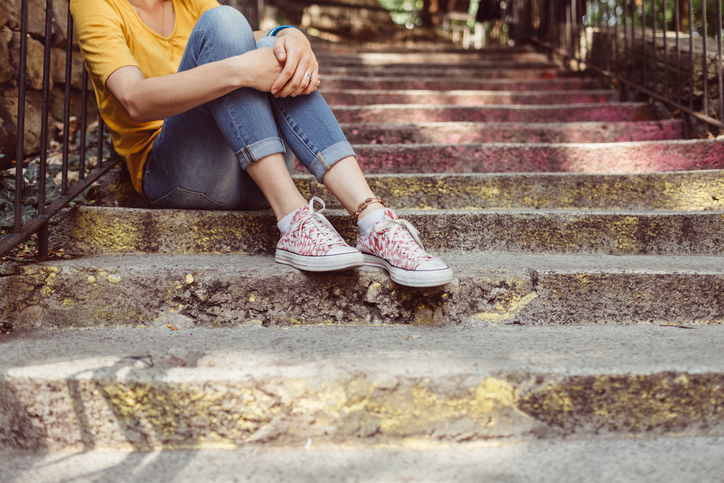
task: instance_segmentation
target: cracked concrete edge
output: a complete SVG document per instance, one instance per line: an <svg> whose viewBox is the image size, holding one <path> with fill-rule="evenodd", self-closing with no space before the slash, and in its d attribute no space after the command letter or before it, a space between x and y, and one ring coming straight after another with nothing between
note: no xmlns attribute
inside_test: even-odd
<svg viewBox="0 0 724 483"><path fill-rule="evenodd" d="M350 144L369 144L376 145L399 144L506 143L550 143L554 144L569 143L595 143L632 142L683 139L683 121L665 120L638 122L613 122L599 123L595 122L565 123L511 123L469 122L377 124L354 123L340 124Z"/></svg>
<svg viewBox="0 0 724 483"><path fill-rule="evenodd" d="M710 140L669 140L614 143L566 144L503 143L479 144L433 144L411 145L400 144L354 145L360 166L365 173L467 173L520 173L553 172L611 174L645 173L717 169L724 167L724 141ZM381 111L372 113L381 116L380 122L400 122L411 123L433 121L435 119L397 119L392 115L385 117ZM456 118L452 121L475 121L475 119Z"/></svg>
<svg viewBox="0 0 724 483"><path fill-rule="evenodd" d="M656 212L554 211L529 210L505 211L469 210L446 211L428 210L400 210L398 214L418 228L426 248L432 252L503 251L518 253L543 253L621 255L719 255L724 251L723 233L721 229L724 213L711 211L678 213ZM76 254L111 253L170 253L181 254L204 253L272 253L278 240L278 228L271 212L237 212L80 207L58 215L55 225L60 228L52 234L51 246ZM328 209L326 216L349 244L355 247L357 231L346 214Z"/></svg>
<svg viewBox="0 0 724 483"><path fill-rule="evenodd" d="M101 481L111 482L128 480L130 473L135 483L196 483L202 481L225 483L273 482L278 483L367 482L406 483L485 482L510 483L532 482L541 483L609 483L613 481L632 483L696 483L718 481L721 474L721 461L724 457L724 438L687 437L671 438L589 438L582 439L543 440L518 438L468 443L434 443L411 440L395 446L385 445L358 446L354 445L306 444L295 447L265 449L257 445L231 449L197 449L149 452L116 450L48 453L16 452L0 456L0 464L8 481L37 483L60 481L86 482Z"/></svg>
<svg viewBox="0 0 724 483"><path fill-rule="evenodd" d="M364 269L327 274L308 274L274 264L272 257L248 257L239 255L222 258L217 267L196 266L178 255L172 263L157 261L129 263L99 259L86 264L70 261L52 264L17 267L8 270L0 280L2 299L2 320L23 327L49 328L136 326L232 326L258 324L267 326L400 324L446 326L466 323L491 324L557 325L662 323L669 324L724 324L724 274L715 272L644 271L632 272L598 269L569 272L538 270L527 268L486 268L451 264L456 274L454 282L445 286L421 289L396 285L380 270Z"/></svg>
<svg viewBox="0 0 724 483"><path fill-rule="evenodd" d="M395 209L416 210L443 209L545 209L590 210L689 211L724 211L724 170L708 170L704 171L621 175L558 173L514 174L443 174L421 175L412 174L370 175L365 178L373 191ZM308 199L314 196L324 199L330 209L342 208L325 187L310 175L296 176L295 181L302 194Z"/></svg>
<svg viewBox="0 0 724 483"><path fill-rule="evenodd" d="M399 376L382 378L364 371L330 370L312 377L267 377L262 380L246 377L209 379L207 374L194 379L194 369L174 369L150 374L133 361L119 361L109 367L89 368L71 377L37 378L19 371L17 376L10 372L0 378L0 446L29 450L127 448L137 450L174 448L235 447L250 444L298 445L310 438L323 443L395 443L407 438L454 442L521 436L553 437L588 434L626 436L674 435L705 436L724 435L724 373L692 374L681 372L612 375L568 376L531 373L467 374L444 378ZM169 372L187 374L183 381L177 381Z"/></svg>
<svg viewBox="0 0 724 483"><path fill-rule="evenodd" d="M395 90L480 90L525 92L547 90L562 90L569 91L581 89L598 89L603 87L600 79L582 78L571 78L544 80L520 80L513 82L503 79L476 79L472 78L462 79L405 76L392 79L391 78L364 76L339 76L329 75L324 78L324 88L335 89Z"/></svg>
<svg viewBox="0 0 724 483"><path fill-rule="evenodd" d="M603 122L632 121L652 121L661 119L658 109L655 105L640 103L601 103L558 105L463 106L453 105L448 106L419 104L395 105L343 106L339 105L330 106L339 123L369 122L444 122L448 121L459 122L525 122L533 120L537 122L572 122L595 121Z"/></svg>
<svg viewBox="0 0 724 483"><path fill-rule="evenodd" d="M374 67L339 66L335 67L325 66L319 72L324 77L334 77L347 76L354 77L367 76L384 79L395 79L401 77L413 77L417 76L428 78L453 79L465 76L481 80L510 80L511 82L537 80L541 78L556 79L578 78L577 73L556 70L554 66L512 69L496 69L485 67L480 69L462 68L455 66L447 66L440 65L423 68L418 68L414 66Z"/></svg>
<svg viewBox="0 0 724 483"><path fill-rule="evenodd" d="M521 173L489 174L479 173L457 174L450 173L432 174L382 174L365 176L373 191L395 209L567 209L689 211L724 211L724 170L704 170L699 171L618 175L563 173ZM97 183L103 198L122 207L137 208L150 208L148 201L135 191L125 170L113 170ZM341 205L312 175L296 175L295 183L306 199L316 196L322 198L330 209L342 209ZM409 127L411 131L425 127ZM370 135L380 135L381 131ZM471 131L478 131L468 126Z"/></svg>
<svg viewBox="0 0 724 483"><path fill-rule="evenodd" d="M410 104L482 106L489 105L545 105L572 104L604 102L616 102L619 98L619 92L610 90L594 90L567 92L557 91L547 91L532 93L525 93L470 91L371 91L357 89L353 90L319 90L330 106L343 106L383 104Z"/></svg>

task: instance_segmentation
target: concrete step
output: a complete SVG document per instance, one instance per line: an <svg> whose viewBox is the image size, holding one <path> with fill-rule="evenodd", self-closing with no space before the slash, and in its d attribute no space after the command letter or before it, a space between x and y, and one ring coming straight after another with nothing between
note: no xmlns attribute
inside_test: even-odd
<svg viewBox="0 0 724 483"><path fill-rule="evenodd" d="M513 61L530 62L545 62L549 60L547 55L530 48L520 49L514 48L487 48L479 50L463 50L455 48L439 48L433 49L413 47L376 49L372 48L361 48L338 44L332 45L313 45L316 58L325 61L339 62L344 64L353 63L372 64L380 62L385 63L422 63L426 61L435 62L446 62L464 64L471 62Z"/></svg>
<svg viewBox="0 0 724 483"><path fill-rule="evenodd" d="M353 58L346 58L337 60L327 57L321 58L317 57L321 71L327 72L334 71L342 73L360 72L366 69L370 73L379 71L383 72L389 69L401 71L405 69L423 72L427 70L436 71L449 69L451 73L469 73L474 71L493 70L499 71L504 70L520 71L525 70L537 70L571 72L560 69L560 65L545 58L524 58L508 59L500 58L483 60L479 58L472 57L468 58L446 59L438 58L427 61L418 58L403 62L392 59L378 59L371 61ZM575 75L586 75L576 71Z"/></svg>
<svg viewBox="0 0 724 483"><path fill-rule="evenodd" d="M432 64L437 64L466 67L471 65L496 66L502 65L515 67L521 64L527 64L534 63L543 64L547 67L559 67L558 65L550 61L545 54L532 52L518 53L503 52L499 53L459 52L439 53L430 52L416 53L412 52L400 53L361 53L353 55L328 54L324 52L316 53L316 57L321 66L363 66L396 65L418 65L422 67Z"/></svg>
<svg viewBox="0 0 724 483"><path fill-rule="evenodd" d="M571 78L540 80L519 80L513 83L508 80L482 79L469 78L463 79L449 79L429 77L423 77L401 76L394 79L365 76L356 77L346 76L327 76L323 77L321 87L329 89L401 90L478 90L529 91L540 91L544 90L567 91L582 89L598 89L605 88L606 84L600 79L592 78Z"/></svg>
<svg viewBox="0 0 724 483"><path fill-rule="evenodd" d="M524 210L398 210L399 216L408 220L419 229L426 247L434 252L455 252L495 250L517 253L541 253L635 255L724 255L723 211L689 212L664 212L553 210L528 209ZM59 217L52 244L73 253L273 253L279 234L272 212L249 212L173 210L153 210L126 208L100 208L82 207ZM356 243L356 228L345 211L328 210L325 215L350 245Z"/></svg>
<svg viewBox="0 0 724 483"><path fill-rule="evenodd" d="M445 286L424 289L405 287L393 283L383 270L367 268L329 273L307 273L274 262L272 255L159 255L94 256L22 266L6 265L0 281L0 291L3 295L1 318L19 328L150 327L207 327L327 325L356 326L387 324L453 326L462 324L585 325L668 324L692 326L724 324L724 256L644 256L526 255L490 251L440 255L455 272L455 281Z"/></svg>
<svg viewBox="0 0 724 483"><path fill-rule="evenodd" d="M373 191L395 209L440 210L500 209L589 210L664 211L724 211L724 171L717 170L683 172L618 175L606 175L563 173L449 174L414 174L370 175L365 178ZM316 196L324 199L329 209L343 209L340 203L311 175L295 176L297 187L306 199Z"/></svg>
<svg viewBox="0 0 724 483"><path fill-rule="evenodd" d="M106 449L149 450L254 446L267 444L300 448L308 444L380 444L397 445L409 439L424 444L485 441L495 438L536 438L560 441L561 436L634 437L677 435L713 437L724 436L724 365L720 356L724 337L724 327L700 327L689 331L671 326L534 328L507 327L458 329L394 327L362 328L249 328L225 329L179 328L20 332L7 338L0 361L0 392L4 401L0 415L0 442L5 447L37 451Z"/></svg>
<svg viewBox="0 0 724 483"><path fill-rule="evenodd" d="M608 103L619 101L619 92L614 90L575 91L571 92L549 91L530 92L480 91L427 91L405 90L386 91L364 90L338 90L322 89L320 91L328 104L355 106L385 104L416 104L439 105L481 106L490 105L542 105Z"/></svg>
<svg viewBox="0 0 724 483"><path fill-rule="evenodd" d="M354 106L332 106L332 111L340 123L409 123L432 122L548 122L594 122L653 121L667 118L658 106L646 103L620 103L603 103L560 105L553 106L543 105L530 106L498 105L476 106L409 104Z"/></svg>
<svg viewBox="0 0 724 483"><path fill-rule="evenodd" d="M597 143L672 140L684 138L684 123L679 120L661 120L657 121L631 122L511 123L474 123L450 122L403 124L381 123L342 123L341 126L348 140L353 144L408 144L499 143L503 142L520 143Z"/></svg>
<svg viewBox="0 0 724 483"><path fill-rule="evenodd" d="M470 443L424 443L417 441L395 446L339 446L316 443L314 437L308 445L282 448L245 445L234 449L196 449L169 451L114 451L106 450L47 453L19 452L0 455L0 464L8 481L19 483L66 481L81 483L133 481L137 483L197 483L202 480L220 483L272 482L279 483L359 482L420 483L460 482L473 483L482 481L556 483L609 483L613 481L625 481L629 483L696 483L717 481L721 473L720 462L724 457L724 438L710 437L598 438L589 437L568 439L498 439L493 441Z"/></svg>
<svg viewBox="0 0 724 483"><path fill-rule="evenodd" d="M680 141L627 142L615 143L579 144L492 143L488 144L410 144L354 145L360 165L365 173L477 173L555 172L614 174L696 170L724 168L724 140L686 140Z"/></svg>
<svg viewBox="0 0 724 483"><path fill-rule="evenodd" d="M612 174L606 175L571 173L515 173L373 174L365 176L373 191L395 209L413 210L430 209L452 209L459 210L482 209L624 210L633 211L724 211L724 172L720 170L701 170L694 171L640 174ZM129 181L121 176L121 170L113 170L98 183L97 190L110 205L134 208L151 208L149 202L134 191ZM329 209L342 209L341 205L312 175L295 175L294 181L306 200L314 196L322 198Z"/></svg>
<svg viewBox="0 0 724 483"><path fill-rule="evenodd" d="M417 76L429 78L437 77L454 79L462 77L473 77L479 79L499 79L520 80L580 78L582 74L572 71L564 71L552 66L546 67L539 65L526 66L521 64L516 68L481 66L472 65L466 66L431 65L419 67L414 65L386 66L340 67L320 65L320 74L323 80L328 76L349 76L353 77L368 76L379 78L396 78L402 76Z"/></svg>

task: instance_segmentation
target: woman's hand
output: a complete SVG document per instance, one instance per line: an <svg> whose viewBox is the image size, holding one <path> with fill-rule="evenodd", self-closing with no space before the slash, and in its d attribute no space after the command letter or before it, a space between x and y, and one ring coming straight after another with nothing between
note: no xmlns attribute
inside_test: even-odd
<svg viewBox="0 0 724 483"><path fill-rule="evenodd" d="M272 49L264 47L250 51L241 55L248 70L251 75L244 85L264 92L273 92L273 86L283 73L284 63L277 58L275 53Z"/></svg>
<svg viewBox="0 0 724 483"><path fill-rule="evenodd" d="M277 97L305 95L315 91L320 84L319 71L319 66L308 39L301 31L293 28L288 28L279 32L274 45L274 54L279 61L284 63L284 67L281 73L271 87L271 93Z"/></svg>

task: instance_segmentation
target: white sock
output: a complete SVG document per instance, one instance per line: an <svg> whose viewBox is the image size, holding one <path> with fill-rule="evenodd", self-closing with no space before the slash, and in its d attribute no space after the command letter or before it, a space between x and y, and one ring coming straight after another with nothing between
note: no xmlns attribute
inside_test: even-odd
<svg viewBox="0 0 724 483"><path fill-rule="evenodd" d="M375 224L385 219L385 209L379 209L370 213L366 216L357 222L359 232L360 236L365 237L369 236Z"/></svg>
<svg viewBox="0 0 724 483"><path fill-rule="evenodd" d="M297 213L298 209L297 209L287 215L277 223L277 225L282 234L286 234L290 230L293 217Z"/></svg>

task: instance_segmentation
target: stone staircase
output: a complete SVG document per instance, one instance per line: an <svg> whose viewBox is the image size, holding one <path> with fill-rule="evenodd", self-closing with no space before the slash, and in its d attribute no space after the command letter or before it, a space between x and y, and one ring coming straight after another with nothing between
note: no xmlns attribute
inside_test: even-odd
<svg viewBox="0 0 724 483"><path fill-rule="evenodd" d="M218 468L213 481L479 481L482 477L516 481L717 481L724 443L724 141L683 139L684 126L657 104L624 101L599 78L563 70L536 51L522 48L476 52L434 50L376 51L320 47L324 93L356 151L374 191L419 229L428 249L444 258L455 271L455 282L439 288L415 289L394 285L382 271L364 269L330 274L308 274L274 263L273 251L278 235L272 214L85 207L66 212L55 228L55 243L80 258L28 266L0 265L1 320L16 324L16 334L0 336L0 463L0 481L52 481L58 475L88 481L197 481L210 464ZM328 203L328 219L352 242L355 235L351 222L321 184L300 172L295 181L305 196L319 196Z"/></svg>

